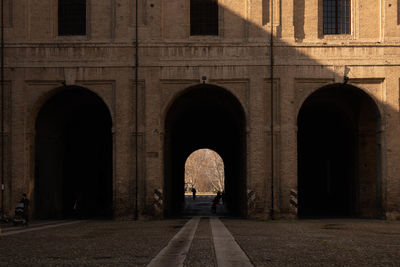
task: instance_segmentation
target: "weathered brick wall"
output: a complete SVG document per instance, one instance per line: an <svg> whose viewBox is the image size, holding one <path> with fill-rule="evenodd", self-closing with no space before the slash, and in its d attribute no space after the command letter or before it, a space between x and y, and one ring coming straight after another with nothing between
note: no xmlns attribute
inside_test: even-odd
<svg viewBox="0 0 400 267"><path fill-rule="evenodd" d="M134 1L122 0L88 0L88 34L82 37L57 37L57 0L38 1L12 1L12 23L5 29L6 51L6 65L5 80L10 89L7 102L11 111L7 156L8 173L6 180L7 208L10 212L22 192L29 192L32 199L34 190L34 124L38 111L62 81L87 88L100 96L109 108L113 121L113 174L115 217L132 216L135 203L135 191L137 186L140 214L153 214L154 189L164 189L164 120L169 107L186 88L200 83L201 77L206 76L207 82L227 89L239 100L246 114L247 154L247 189L255 191L255 212L252 216L268 217L271 206L271 191L270 52L269 41L271 25L265 14L271 15L261 5L270 1L241 1L219 0L219 36L190 36L189 0L159 1L139 0L139 90L138 94L139 128L135 129L135 95L134 72L135 12ZM274 208L276 216L295 217L295 208L290 205L290 191L297 188L297 115L303 102L311 93L325 85L343 82L345 66L349 66L349 83L359 87L375 100L380 111L380 161L378 165L383 208L389 218L400 217L399 120L399 48L398 1L390 0L381 4L364 0L352 0L352 35L323 36L321 28L322 0L274 0L274 16L273 27L275 38L274 57L275 61L274 74ZM135 136L138 136L139 177L135 177Z"/></svg>

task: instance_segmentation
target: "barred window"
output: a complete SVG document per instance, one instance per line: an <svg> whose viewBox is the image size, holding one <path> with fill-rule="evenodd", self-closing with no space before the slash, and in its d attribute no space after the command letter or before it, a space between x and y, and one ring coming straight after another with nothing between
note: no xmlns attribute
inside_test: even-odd
<svg viewBox="0 0 400 267"><path fill-rule="evenodd" d="M218 35L218 0L190 0L190 35Z"/></svg>
<svg viewBox="0 0 400 267"><path fill-rule="evenodd" d="M323 24L324 34L350 34L351 28L350 26L351 2L350 0L324 0L323 13Z"/></svg>
<svg viewBox="0 0 400 267"><path fill-rule="evenodd" d="M72 35L86 35L86 0L58 0L58 34L63 36Z"/></svg>
<svg viewBox="0 0 400 267"><path fill-rule="evenodd" d="M267 25L268 21L269 23L270 15L270 4L269 0L262 0L262 25Z"/></svg>
<svg viewBox="0 0 400 267"><path fill-rule="evenodd" d="M3 2L4 8L4 14L3 12L4 18L4 27L13 27L13 4L12 0L4 0L4 4Z"/></svg>

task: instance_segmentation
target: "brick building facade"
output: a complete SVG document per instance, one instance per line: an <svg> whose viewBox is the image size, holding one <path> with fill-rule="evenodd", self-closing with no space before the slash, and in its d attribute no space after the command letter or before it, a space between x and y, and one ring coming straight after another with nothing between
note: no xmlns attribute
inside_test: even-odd
<svg viewBox="0 0 400 267"><path fill-rule="evenodd" d="M400 116L399 112L400 44L399 2L395 0L377 1L355 0L208 0L137 0L120 0L59 1L55 0L4 0L5 63L4 76L4 177L3 206L9 214L23 192L27 192L32 202L32 216L39 218L67 217L74 215L73 206L78 200L83 216L165 216L179 214L182 205L184 165L186 158L197 148L210 148L219 153L225 162L226 191L230 212L237 215L255 217L350 217L400 219Z"/></svg>

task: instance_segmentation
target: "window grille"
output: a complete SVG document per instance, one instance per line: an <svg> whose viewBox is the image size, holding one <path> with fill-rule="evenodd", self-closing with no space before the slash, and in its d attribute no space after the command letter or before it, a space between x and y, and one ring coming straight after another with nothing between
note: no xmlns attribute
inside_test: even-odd
<svg viewBox="0 0 400 267"><path fill-rule="evenodd" d="M58 31L59 35L86 35L86 0L58 0Z"/></svg>
<svg viewBox="0 0 400 267"><path fill-rule="evenodd" d="M218 0L190 0L190 35L218 35Z"/></svg>
<svg viewBox="0 0 400 267"><path fill-rule="evenodd" d="M351 0L324 0L323 12L323 16L324 34L350 34L351 28L350 20L351 16L350 17L351 11Z"/></svg>

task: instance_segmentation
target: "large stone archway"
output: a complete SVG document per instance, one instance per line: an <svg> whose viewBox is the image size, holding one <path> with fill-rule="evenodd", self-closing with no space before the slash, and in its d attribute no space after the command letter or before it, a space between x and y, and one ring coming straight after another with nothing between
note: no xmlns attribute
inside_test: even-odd
<svg viewBox="0 0 400 267"><path fill-rule="evenodd" d="M165 123L165 150L164 159L165 169L164 192L164 214L168 216L180 214L184 200L184 166L186 158L194 151L201 148L208 148L217 152L223 159L225 166L225 189L227 206L231 214L246 216L246 157L245 114L239 101L228 91L220 87L209 85L200 85L189 89L174 101L166 116Z"/></svg>
<svg viewBox="0 0 400 267"><path fill-rule="evenodd" d="M112 216L113 205L112 196L112 118L106 105L97 95L86 89L79 87L68 87L50 98L43 106L37 116L35 128L35 149L34 216L38 218L63 218L75 216L82 217L107 217Z"/></svg>
<svg viewBox="0 0 400 267"><path fill-rule="evenodd" d="M299 217L358 217L377 218L382 216L382 193L380 175L380 138L379 134L380 114L377 106L373 99L360 89L353 86L340 84L325 87L318 90L308 97L302 106L298 116L298 169Z"/></svg>

